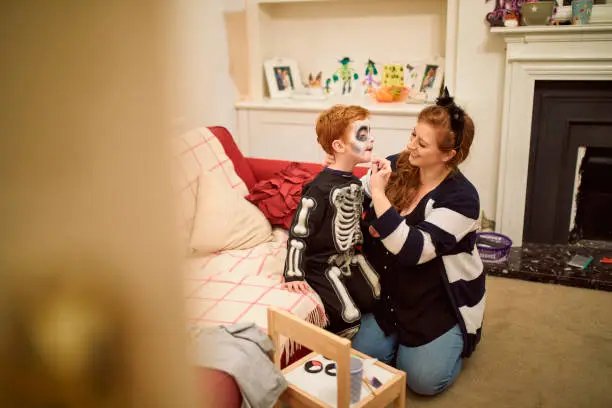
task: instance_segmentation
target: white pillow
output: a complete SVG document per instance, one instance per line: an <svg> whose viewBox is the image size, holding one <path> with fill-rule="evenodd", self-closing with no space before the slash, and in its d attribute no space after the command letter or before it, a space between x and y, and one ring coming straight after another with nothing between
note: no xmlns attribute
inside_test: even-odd
<svg viewBox="0 0 612 408"><path fill-rule="evenodd" d="M272 239L272 230L271 225L259 209L244 198L240 189L231 187L223 178L222 173L203 171L200 176L194 224L191 239L191 254L200 256L223 250L251 248Z"/></svg>

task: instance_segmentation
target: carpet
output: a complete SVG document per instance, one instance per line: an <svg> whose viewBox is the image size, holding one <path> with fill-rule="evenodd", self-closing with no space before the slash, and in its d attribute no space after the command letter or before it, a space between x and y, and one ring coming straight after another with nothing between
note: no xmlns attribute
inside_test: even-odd
<svg viewBox="0 0 612 408"><path fill-rule="evenodd" d="M487 281L487 304L482 340L471 358L464 360L464 369L454 384L444 393L435 397L422 397L407 391L407 407L448 408L506 407L535 408L545 408L612 407L612 292L608 292L488 276Z"/></svg>

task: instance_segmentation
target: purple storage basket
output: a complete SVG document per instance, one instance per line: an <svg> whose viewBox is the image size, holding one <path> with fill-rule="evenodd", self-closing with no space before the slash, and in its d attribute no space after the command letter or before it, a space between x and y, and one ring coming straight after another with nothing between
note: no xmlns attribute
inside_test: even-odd
<svg viewBox="0 0 612 408"><path fill-rule="evenodd" d="M512 240L508 237L501 234L490 232L484 232L482 233L477 233L477 239L476 244L481 260L487 263L501 263L506 261L512 245ZM499 247L490 246L483 242L479 242L479 238L480 238L495 242L504 245Z"/></svg>

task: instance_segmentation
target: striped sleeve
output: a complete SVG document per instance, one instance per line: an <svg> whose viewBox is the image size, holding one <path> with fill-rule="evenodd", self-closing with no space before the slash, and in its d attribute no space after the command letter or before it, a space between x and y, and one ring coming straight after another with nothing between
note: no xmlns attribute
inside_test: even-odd
<svg viewBox="0 0 612 408"><path fill-rule="evenodd" d="M404 218L392 207L372 222L372 225L380 235L380 239L387 250L398 257L399 262L405 265L415 265L427 262L452 250L467 234L476 230L479 210L479 203L477 194L468 190L460 190L441 195L437 202L432 199L429 204L431 208L424 221L414 226L408 225Z"/></svg>

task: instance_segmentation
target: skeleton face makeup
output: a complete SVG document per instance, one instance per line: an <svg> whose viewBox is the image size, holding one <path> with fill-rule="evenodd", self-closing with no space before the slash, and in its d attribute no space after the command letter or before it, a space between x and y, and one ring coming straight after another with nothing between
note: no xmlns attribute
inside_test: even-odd
<svg viewBox="0 0 612 408"><path fill-rule="evenodd" d="M360 120L353 122L349 131L350 138L349 140L349 144L354 155L358 162L369 162L372 157L372 152L374 143L374 139L371 134L370 129L370 121L366 119L367 120Z"/></svg>

